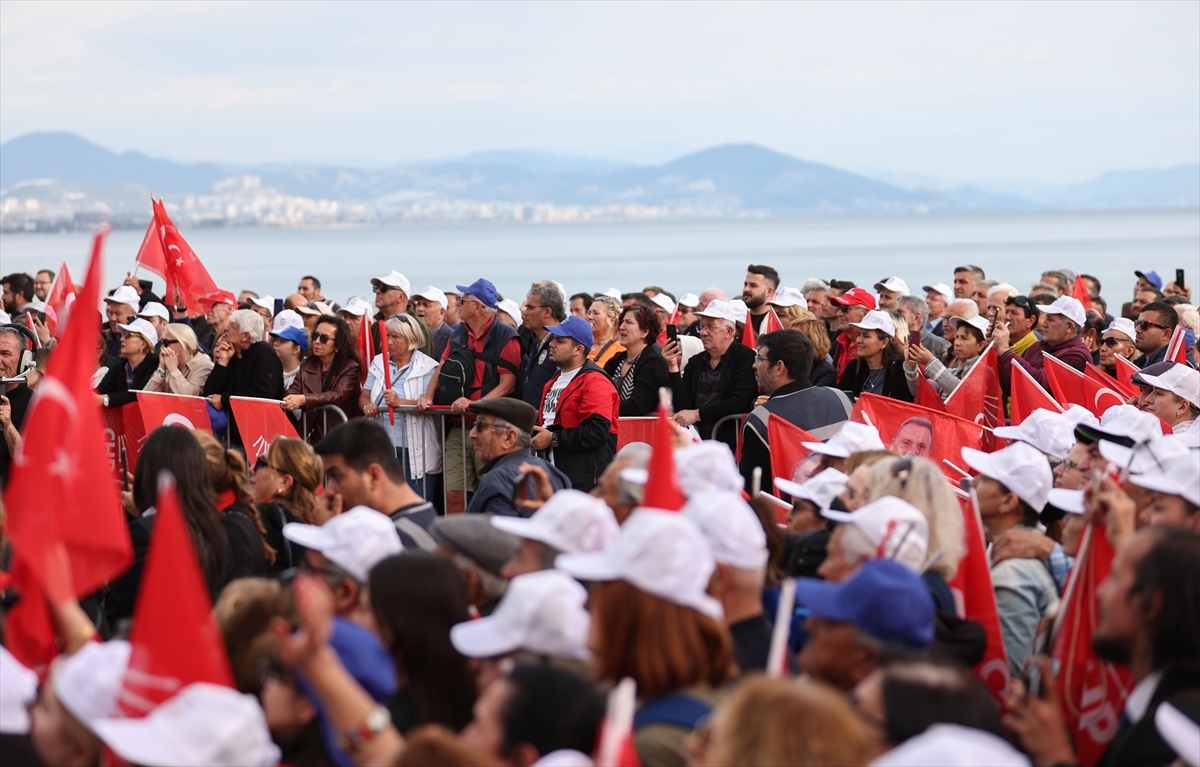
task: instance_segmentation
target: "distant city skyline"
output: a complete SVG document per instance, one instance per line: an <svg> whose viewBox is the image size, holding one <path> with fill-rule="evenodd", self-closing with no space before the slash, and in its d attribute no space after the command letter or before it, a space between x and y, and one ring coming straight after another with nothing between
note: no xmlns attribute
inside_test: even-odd
<svg viewBox="0 0 1200 767"><path fill-rule="evenodd" d="M1109 170L1170 167L1200 161L1200 3L784 4L415 3L393 4L30 3L7 0L0 7L0 142L34 131L72 130L117 151L135 150L179 161L332 163L376 167L508 148L652 164L725 142L757 142L801 158L881 177L918 175L970 183L1004 178L1062 184L1085 181Z"/></svg>

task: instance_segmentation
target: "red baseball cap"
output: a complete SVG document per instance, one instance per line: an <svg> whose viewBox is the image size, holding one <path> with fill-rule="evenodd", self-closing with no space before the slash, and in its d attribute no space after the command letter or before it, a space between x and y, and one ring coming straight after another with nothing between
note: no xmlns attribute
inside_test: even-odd
<svg viewBox="0 0 1200 767"><path fill-rule="evenodd" d="M833 303L842 306L851 306L858 305L866 307L869 311L877 309L877 303L873 294L863 288L855 287L846 292L839 297L834 297L830 299Z"/></svg>
<svg viewBox="0 0 1200 767"><path fill-rule="evenodd" d="M211 308L215 303L224 303L234 308L238 307L236 298L232 292L225 290L220 290L209 294L200 299L200 303L206 310Z"/></svg>

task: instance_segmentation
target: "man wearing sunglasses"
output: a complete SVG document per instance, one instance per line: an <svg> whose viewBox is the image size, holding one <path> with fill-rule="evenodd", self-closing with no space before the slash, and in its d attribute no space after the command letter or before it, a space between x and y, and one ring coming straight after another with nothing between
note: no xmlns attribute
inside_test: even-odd
<svg viewBox="0 0 1200 767"><path fill-rule="evenodd" d="M1174 330L1179 323L1178 315L1172 305L1159 301L1155 301L1142 307L1135 322L1136 336L1135 342L1137 349L1143 354L1133 361L1140 368L1163 361ZM1189 351L1188 359L1189 365L1195 366L1195 362Z"/></svg>

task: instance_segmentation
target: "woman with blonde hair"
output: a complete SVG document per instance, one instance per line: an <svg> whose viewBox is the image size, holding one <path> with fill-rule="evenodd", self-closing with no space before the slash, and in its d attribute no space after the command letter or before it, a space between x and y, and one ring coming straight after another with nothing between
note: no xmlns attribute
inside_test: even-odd
<svg viewBox="0 0 1200 767"><path fill-rule="evenodd" d="M271 570L276 573L302 564L300 556L282 536L282 527L289 522L300 522L313 525L323 524L326 520L319 515L316 491L322 484L324 465L311 446L300 439L277 437L272 443L267 453L258 458L254 467L252 486L260 518L265 530L264 539L278 554Z"/></svg>
<svg viewBox="0 0 1200 767"><path fill-rule="evenodd" d="M216 505L229 540L232 557L229 580L251 577L266 577L277 553L265 540L266 531L259 517L259 513L249 489L246 464L241 452L226 448L208 432L196 429L192 431L204 452L208 464L210 481L217 496Z"/></svg>
<svg viewBox="0 0 1200 767"><path fill-rule="evenodd" d="M842 695L821 683L758 676L744 681L717 709L712 717L708 743L701 758L693 760L694 764L734 767L772 767L776 765L794 765L798 767L833 767L867 765L872 755L870 732Z"/></svg>
<svg viewBox="0 0 1200 767"><path fill-rule="evenodd" d="M145 387L145 391L165 392L193 396L201 396L206 382L214 366L213 361L200 350L196 334L189 325L173 323L166 326L161 342L158 367Z"/></svg>
<svg viewBox="0 0 1200 767"><path fill-rule="evenodd" d="M928 550L930 557L937 557L924 576L939 609L953 613L955 609L947 584L955 575L958 564L965 552L964 528L961 507L944 474L932 460L918 456L883 458L871 467L867 478L871 502L885 495L895 496L910 503L925 515L929 526Z"/></svg>
<svg viewBox="0 0 1200 767"><path fill-rule="evenodd" d="M797 306L785 307L785 323L790 322L790 327L804 333L813 345L813 363L808 381L814 386L835 386L837 376L830 353L831 344L825 323L809 310Z"/></svg>
<svg viewBox="0 0 1200 767"><path fill-rule="evenodd" d="M618 353L626 350L617 337L617 326L622 307L618 301L610 296L601 295L596 297L588 309L586 318L592 327L594 343L587 358L603 368Z"/></svg>

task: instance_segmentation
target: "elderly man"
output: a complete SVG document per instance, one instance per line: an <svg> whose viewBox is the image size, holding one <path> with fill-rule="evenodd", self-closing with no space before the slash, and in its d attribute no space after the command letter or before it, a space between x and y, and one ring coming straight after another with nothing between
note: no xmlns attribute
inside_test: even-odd
<svg viewBox="0 0 1200 767"><path fill-rule="evenodd" d="M111 362L120 356L121 332L119 325L131 322L132 318L136 317L139 300L136 292L131 286L123 285L104 298L106 317L109 325L103 329L103 336L107 358Z"/></svg>
<svg viewBox="0 0 1200 767"><path fill-rule="evenodd" d="M448 305L447 295L435 286L429 285L413 296L412 302L414 306L416 316L431 330L433 341L433 359L440 359L450 341L451 329L445 322L445 317Z"/></svg>
<svg viewBox="0 0 1200 767"><path fill-rule="evenodd" d="M875 297L868 291L862 288L855 287L836 297L830 299L831 304L835 307L840 327L844 330L837 335L832 354L839 380L849 363L856 358L857 346L857 333L843 331L853 323L861 322L867 313L877 308Z"/></svg>
<svg viewBox="0 0 1200 767"><path fill-rule="evenodd" d="M149 302L140 311L137 316L148 321L155 331L160 341L163 337L167 326L171 320L170 314L165 306L158 302Z"/></svg>
<svg viewBox="0 0 1200 767"><path fill-rule="evenodd" d="M675 409L675 419L682 427L695 426L702 439L720 438L732 447L736 444L737 431L733 428L714 436L713 429L717 421L726 416L749 412L757 392L754 374L755 351L735 341L735 315L733 307L725 301L714 299L705 310L697 313L700 318L703 351L688 360L686 368L681 371L682 352L679 343L669 342L662 353L667 362Z"/></svg>
<svg viewBox="0 0 1200 767"><path fill-rule="evenodd" d="M7 485L10 463L20 439L19 435L33 391L24 383L10 383L3 386L3 395L0 395L0 429L3 433L0 443L0 489ZM21 373L20 364L22 355L28 348L25 336L12 328L0 327L0 378L15 378Z"/></svg>
<svg viewBox="0 0 1200 767"><path fill-rule="evenodd" d="M987 278L984 272L979 266L968 264L955 268L954 273L954 297L969 299L973 297L976 283Z"/></svg>
<svg viewBox="0 0 1200 767"><path fill-rule="evenodd" d="M475 613L481 616L488 616L493 612L507 589L508 580L500 575L504 566L520 549L520 539L493 526L489 514L438 518L430 527L430 532L437 544L434 553L452 561L460 572L469 604Z"/></svg>
<svg viewBox="0 0 1200 767"><path fill-rule="evenodd" d="M612 511L619 523L623 524L636 507L641 505L644 495L644 484L622 476L624 469L645 469L648 465L651 453L649 445L641 442L632 442L623 447L602 474L598 488L600 496Z"/></svg>
<svg viewBox="0 0 1200 767"><path fill-rule="evenodd" d="M972 299L966 298L955 299L948 305L941 324L944 339L952 346L955 338L956 328L954 323L948 321L953 318L972 319L980 315L978 306Z"/></svg>
<svg viewBox="0 0 1200 767"><path fill-rule="evenodd" d="M905 281L899 277L893 276L883 281L875 283L874 287L879 297L878 302L878 308L893 311L897 310L897 303L900 298L909 296L910 292Z"/></svg>
<svg viewBox="0 0 1200 767"><path fill-rule="evenodd" d="M943 283L923 286L926 293L925 299L928 309L928 319L925 330L936 335L942 334L941 328L942 320L949 302L954 299L953 288Z"/></svg>
<svg viewBox="0 0 1200 767"><path fill-rule="evenodd" d="M897 298L896 311L907 319L910 337L915 333L919 335L921 345L933 353L936 358L941 359L952 345L943 338L926 329L928 325L928 305L926 301L917 296L905 295Z"/></svg>
<svg viewBox="0 0 1200 767"><path fill-rule="evenodd" d="M1018 356L1010 346L1010 333L1006 323L997 323L992 334L992 341L1000 363L1000 381L1006 395L1010 392L1012 365L1019 364L1046 390L1052 390L1045 372L1043 355L1050 354L1065 364L1082 372L1093 359L1079 335L1086 320L1086 315L1081 303L1070 296L1063 296L1041 310L1042 314L1047 315L1045 332L1041 341L1031 345L1023 355Z"/></svg>
<svg viewBox="0 0 1200 767"><path fill-rule="evenodd" d="M994 280L982 280L976 283L971 299L976 303L980 314L987 316L989 308L989 303L988 298L990 290L998 285L998 282Z"/></svg>
<svg viewBox="0 0 1200 767"><path fill-rule="evenodd" d="M410 288L410 281L402 274L393 270L382 276L371 279L372 290L375 294L375 306L377 310L374 319L386 319L394 315L406 313L408 309Z"/></svg>
<svg viewBox="0 0 1200 767"><path fill-rule="evenodd" d="M772 470L768 423L772 416L782 419L804 430L819 441L832 437L851 416L852 406L845 394L834 388L812 386L808 380L813 361L813 348L810 340L798 330L781 330L761 335L758 340L759 348L754 364L756 377L760 391L768 396L767 401L755 408L746 420L740 466L748 492L751 488L754 468L762 469L761 488L772 488ZM791 479L790 473L784 479Z"/></svg>
<svg viewBox="0 0 1200 767"><path fill-rule="evenodd" d="M237 310L230 315L227 329L213 352L214 366L204 386L204 394L215 409L226 411L229 419L230 441L235 444L242 444L240 435L233 412L229 407L229 397L236 396L282 399L284 393L282 364L274 349L264 339L263 318L253 310Z"/></svg>
<svg viewBox="0 0 1200 767"><path fill-rule="evenodd" d="M700 322L697 313L707 308L708 304L715 300L727 301L726 293L722 289L715 287L709 287L701 293L693 312L694 318L692 322L685 330L681 327L680 331L699 338Z"/></svg>
<svg viewBox="0 0 1200 767"><path fill-rule="evenodd" d="M220 290L202 299L201 303L202 307L207 304L203 320L195 324L202 325L196 328L199 345L207 351L213 350L219 340L228 328L230 315L237 307L236 299L230 291Z"/></svg>
<svg viewBox="0 0 1200 767"><path fill-rule="evenodd" d="M1035 327L1039 324L1040 313L1037 305L1024 296L1016 296L1005 300L1005 326L1009 333L1009 348L1018 356L1023 355L1032 345L1040 340L1035 332Z"/></svg>
<svg viewBox="0 0 1200 767"><path fill-rule="evenodd" d="M568 476L574 489L587 492L596 486L603 472L616 453L619 401L615 387L603 369L586 358L594 341L590 325L579 317L568 317L561 324L545 328L551 336L549 356L559 373L545 384L540 405L540 426L535 426L531 445L536 450L548 453L550 461Z"/></svg>
<svg viewBox="0 0 1200 767"><path fill-rule="evenodd" d="M547 327L564 321L567 315L563 296L555 287L534 287L527 293L526 302L521 309L523 329L532 335L533 341L523 359L519 375L520 396L523 400L536 408L542 404L542 393L546 383L556 374L557 368L551 359L550 346L552 337Z"/></svg>
<svg viewBox="0 0 1200 767"><path fill-rule="evenodd" d="M752 323L754 331L756 336L763 331L765 321L771 310L768 304L774 297L780 281L778 272L770 266L750 264L747 268L747 272L743 285L742 300L746 303L749 313L748 322Z"/></svg>
<svg viewBox="0 0 1200 767"><path fill-rule="evenodd" d="M537 416L537 410L521 400L503 397L470 403L469 411L477 416L469 436L473 442L476 463L481 466L482 478L466 509L466 513L529 517L534 509L516 506L517 496L531 500L535 498L535 480L521 468L526 465L540 468L545 472L551 488L556 491L571 487L571 481L563 472L531 452L531 436Z"/></svg>

